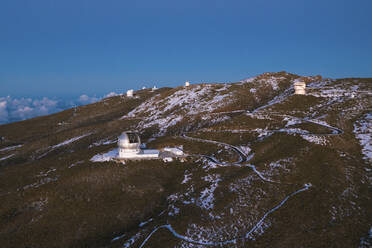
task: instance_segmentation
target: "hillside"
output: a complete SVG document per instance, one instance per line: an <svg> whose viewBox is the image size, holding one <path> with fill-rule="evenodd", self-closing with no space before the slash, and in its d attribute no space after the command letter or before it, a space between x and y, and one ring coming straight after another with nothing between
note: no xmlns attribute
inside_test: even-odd
<svg viewBox="0 0 372 248"><path fill-rule="evenodd" d="M325 79L320 76L306 77L284 72L264 74L234 83L192 85L188 87L162 88L155 91L148 89L136 91L134 97L114 96L92 104L78 107L51 115L0 126L0 243L3 247L203 247L372 247L372 79L353 78L339 79ZM116 162L110 160L98 162L91 158L115 151L117 138L124 130L138 130L147 147L158 148L181 145L188 156L186 161L163 162L159 160ZM293 83L299 80L307 82L307 95L293 95Z"/></svg>

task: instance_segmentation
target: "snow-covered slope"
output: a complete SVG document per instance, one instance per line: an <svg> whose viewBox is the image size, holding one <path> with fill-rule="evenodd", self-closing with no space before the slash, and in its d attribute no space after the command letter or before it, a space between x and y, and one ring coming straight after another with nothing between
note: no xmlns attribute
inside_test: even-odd
<svg viewBox="0 0 372 248"><path fill-rule="evenodd" d="M232 94L228 90L230 86L229 84L224 84L222 85L198 85L187 87L178 88L169 95L164 97L162 94L158 94L140 105L122 118L145 117L141 122L139 126L141 128L147 128L153 126L159 127L161 133L165 132L167 128L176 124L187 116L196 115L203 113L211 113L233 102Z"/></svg>
<svg viewBox="0 0 372 248"><path fill-rule="evenodd" d="M245 80L241 83L231 84L212 84L192 85L188 87L178 87L168 92L160 93L147 100L120 119L135 118L142 119L136 128L143 129L151 127L158 127L160 136L165 134L169 128L177 124L181 123L182 126L187 127L184 122L192 123L201 118L203 122L215 123L225 121L228 116L219 119L216 115L212 117L211 114L217 114L223 112L230 112L249 109L242 109L242 106L247 105L252 102L258 105L265 103L269 105L275 104L291 94L293 82L300 77L292 74L284 73L279 73L273 74L267 73L250 80Z"/></svg>

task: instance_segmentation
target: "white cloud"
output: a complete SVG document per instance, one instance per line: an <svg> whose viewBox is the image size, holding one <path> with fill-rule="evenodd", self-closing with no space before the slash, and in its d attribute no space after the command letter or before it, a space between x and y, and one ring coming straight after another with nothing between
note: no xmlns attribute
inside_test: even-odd
<svg viewBox="0 0 372 248"><path fill-rule="evenodd" d="M7 97L0 97L0 124L3 123L18 121L38 116L45 115L60 111L67 108L72 106L68 105L62 103L64 102L44 97L42 99L20 98L13 98L9 96Z"/></svg>
<svg viewBox="0 0 372 248"><path fill-rule="evenodd" d="M36 107L45 106L52 107L56 107L58 102L57 100L53 100L46 98L48 97L43 97L42 100L34 100L32 104L34 104L32 105Z"/></svg>
<svg viewBox="0 0 372 248"><path fill-rule="evenodd" d="M5 101L1 101L0 104L0 123L7 122L8 120L7 104L7 102Z"/></svg>
<svg viewBox="0 0 372 248"><path fill-rule="evenodd" d="M94 96L92 97L87 96L89 95L84 94L80 96L78 100L79 103L84 104L88 104L96 102L100 100L100 99Z"/></svg>
<svg viewBox="0 0 372 248"><path fill-rule="evenodd" d="M52 113L63 110L57 106L58 102L57 100L53 100L45 97L40 100L36 99L34 100L30 98L19 98L13 99L7 96L8 107L8 111L9 121L15 121L22 120Z"/></svg>
<svg viewBox="0 0 372 248"><path fill-rule="evenodd" d="M115 96L120 95L114 92L111 92L109 93L103 96L105 97L102 98L106 98Z"/></svg>
<svg viewBox="0 0 372 248"><path fill-rule="evenodd" d="M5 97L0 97L0 124L1 124L23 120L39 116L46 115L61 111L67 109L71 108L78 105L83 105L93 103L103 99L95 96L89 96L84 94L74 100L68 99L51 99L47 97L40 98L36 99L28 98L13 98L9 96ZM102 97L105 98L120 95L114 92L110 92Z"/></svg>

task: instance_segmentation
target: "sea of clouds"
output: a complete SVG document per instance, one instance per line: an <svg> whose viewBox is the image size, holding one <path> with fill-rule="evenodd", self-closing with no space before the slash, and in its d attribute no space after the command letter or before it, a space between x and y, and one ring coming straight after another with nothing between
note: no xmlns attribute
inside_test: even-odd
<svg viewBox="0 0 372 248"><path fill-rule="evenodd" d="M102 97L90 96L84 94L76 99L50 98L46 97L38 98L16 98L9 96L4 97L0 97L0 124L3 124L27 119L39 116L46 115L54 113L77 106L82 105L93 103L101 100L104 98L111 97L119 94L112 92Z"/></svg>

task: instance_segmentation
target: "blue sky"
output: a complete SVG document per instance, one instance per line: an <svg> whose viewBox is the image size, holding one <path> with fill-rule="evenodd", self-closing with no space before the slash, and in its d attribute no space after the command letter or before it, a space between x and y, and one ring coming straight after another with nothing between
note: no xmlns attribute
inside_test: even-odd
<svg viewBox="0 0 372 248"><path fill-rule="evenodd" d="M345 1L289 0L243 0L239 1L203 0L141 0L132 1L122 0L31 0L0 0L0 96L57 96L102 95L112 91L121 92L131 88L138 89L144 86L177 86L185 81L198 82L231 82L269 71L286 71L306 75L321 75L329 77L372 77L372 0Z"/></svg>

